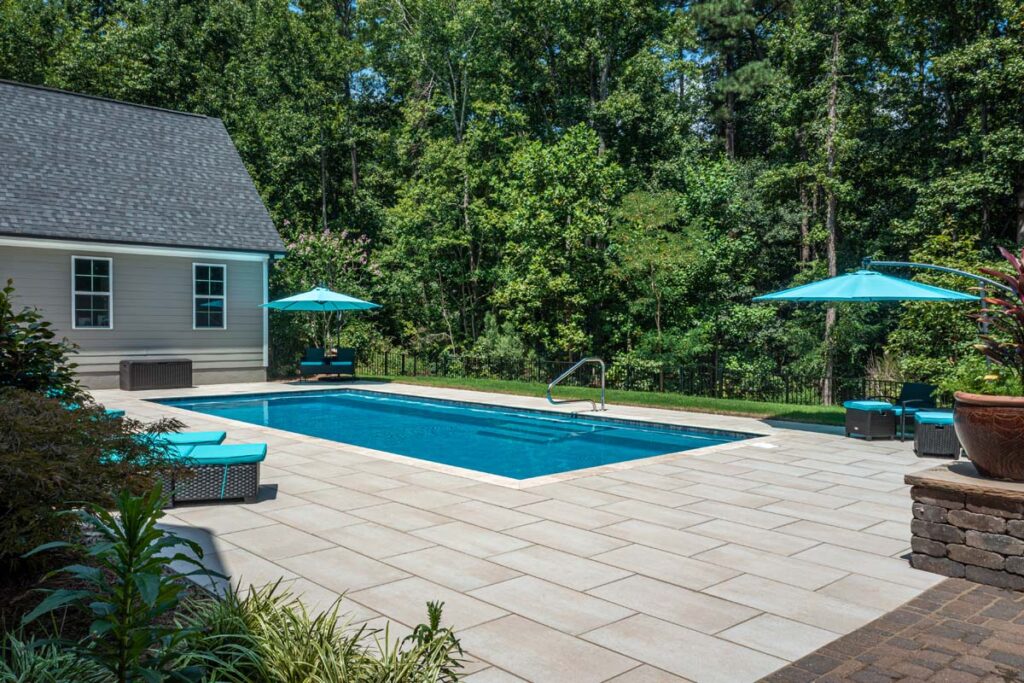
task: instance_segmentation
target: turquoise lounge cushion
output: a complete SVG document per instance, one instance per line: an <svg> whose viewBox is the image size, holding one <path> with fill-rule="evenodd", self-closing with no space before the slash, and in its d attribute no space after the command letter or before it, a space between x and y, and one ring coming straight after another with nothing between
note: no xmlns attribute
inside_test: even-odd
<svg viewBox="0 0 1024 683"><path fill-rule="evenodd" d="M353 364L352 362L348 361L331 361L331 366L352 366Z"/></svg>
<svg viewBox="0 0 1024 683"><path fill-rule="evenodd" d="M220 444L226 439L226 432L220 431L207 431L203 432L161 433L151 435L155 439L173 445L215 445Z"/></svg>
<svg viewBox="0 0 1024 683"><path fill-rule="evenodd" d="M204 445L196 446L188 456L198 465L202 466L215 465L232 465L257 463L264 460L267 452L267 444L238 444L222 445Z"/></svg>
<svg viewBox="0 0 1024 683"><path fill-rule="evenodd" d="M226 433L222 431L208 431L204 432L162 433L148 435L154 440L174 447L179 456L189 456L195 447L202 445L217 445L222 443L226 437Z"/></svg>
<svg viewBox="0 0 1024 683"><path fill-rule="evenodd" d="M851 400L843 403L844 408L854 410L874 412L881 412L894 409L893 405L887 401L867 400Z"/></svg>
<svg viewBox="0 0 1024 683"><path fill-rule="evenodd" d="M320 367L324 366L324 362L318 361L301 361L299 366L308 367Z"/></svg>
<svg viewBox="0 0 1024 683"><path fill-rule="evenodd" d="M954 417L952 411L941 411L929 410L916 413L915 418L915 422L919 424L944 425L952 425L954 422Z"/></svg>

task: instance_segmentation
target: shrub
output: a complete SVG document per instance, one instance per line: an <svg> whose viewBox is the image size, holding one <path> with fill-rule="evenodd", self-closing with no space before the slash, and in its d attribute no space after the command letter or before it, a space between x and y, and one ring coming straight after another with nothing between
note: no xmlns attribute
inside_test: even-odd
<svg viewBox="0 0 1024 683"><path fill-rule="evenodd" d="M195 570L189 573L206 573L201 564L203 550L194 542L168 534L156 526L163 513L164 497L158 483L151 491L137 498L123 491L116 500L116 515L97 505L66 513L99 537L97 541L87 545L56 541L40 545L32 553L70 546L90 563L69 565L53 573L70 575L81 583L83 587L47 590L45 599L22 620L25 625L60 608L73 607L88 614L91 620L88 635L72 648L81 658L93 661L112 673L118 682L133 680L162 680L168 676L181 679L198 678L199 667L176 667L180 645L192 635L194 629L180 628L164 618L177 606L185 584L177 580L188 575L169 571L170 561L194 565ZM182 545L193 555L167 551Z"/></svg>
<svg viewBox="0 0 1024 683"><path fill-rule="evenodd" d="M75 352L75 348L66 340L54 341L55 334L39 312L30 308L23 308L15 313L13 302L13 280L8 280L6 286L0 290L0 387L14 387L74 399L80 397L81 390L74 374L74 364L68 361L68 355Z"/></svg>
<svg viewBox="0 0 1024 683"><path fill-rule="evenodd" d="M43 542L54 539L67 540L77 525L73 518L55 513L72 502L110 504L116 492L124 488L137 491L149 488L153 472L173 466L165 450L140 436L147 431L175 431L181 424L170 419L157 422L146 427L134 420L109 418L101 408L84 401L77 409L69 410L60 400L22 389L0 387L0 571L14 572L23 566L18 557Z"/></svg>
<svg viewBox="0 0 1024 683"><path fill-rule="evenodd" d="M63 649L53 642L36 640L25 640L17 635L10 633L5 635L0 643L0 683L114 683L114 677L107 669L89 659L83 658L74 651Z"/></svg>
<svg viewBox="0 0 1024 683"><path fill-rule="evenodd" d="M382 637L362 627L354 628L344 619L338 603L318 615L310 614L303 605L278 583L240 593L232 590L223 599L195 601L186 606L186 616L178 622L183 628L203 630L184 659L191 663L200 662L207 666L209 679L228 682L311 683L322 681L350 681L390 683L456 682L461 648L452 631L440 626L441 604L428 604L428 623L419 625L411 635L400 641L390 639L386 629Z"/></svg>

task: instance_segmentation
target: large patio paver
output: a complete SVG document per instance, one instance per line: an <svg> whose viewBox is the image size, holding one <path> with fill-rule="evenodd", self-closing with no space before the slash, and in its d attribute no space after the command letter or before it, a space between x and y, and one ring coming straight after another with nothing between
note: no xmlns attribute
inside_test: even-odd
<svg viewBox="0 0 1024 683"><path fill-rule="evenodd" d="M468 651L486 653L486 660L509 672L529 681L557 681L561 683L598 683L635 668L640 662L586 641L516 615L511 615L473 628L462 630L460 635L463 645Z"/></svg>
<svg viewBox="0 0 1024 683"><path fill-rule="evenodd" d="M326 588L341 593L358 590L408 577L408 573L345 548L335 547L329 549L284 559L280 561L281 565L295 574L305 577Z"/></svg>
<svg viewBox="0 0 1024 683"><path fill-rule="evenodd" d="M579 591L583 591L628 576L630 572L607 565L539 545L532 545L528 547L491 557L492 561L525 573L554 582Z"/></svg>
<svg viewBox="0 0 1024 683"><path fill-rule="evenodd" d="M432 581L460 591L468 591L521 576L521 573L510 568L442 546L433 546L428 548L387 558L387 563L394 566Z"/></svg>
<svg viewBox="0 0 1024 683"><path fill-rule="evenodd" d="M630 544L627 541L610 537L603 534L585 530L548 520L543 520L538 522L506 530L506 533L530 542L584 557L588 557Z"/></svg>
<svg viewBox="0 0 1024 683"><path fill-rule="evenodd" d="M690 589L699 590L740 575L740 571L637 544L631 544L592 557L597 561Z"/></svg>
<svg viewBox="0 0 1024 683"><path fill-rule="evenodd" d="M632 615L635 611L597 597L593 597L532 576L522 576L471 591L470 595L566 633L576 635Z"/></svg>
<svg viewBox="0 0 1024 683"><path fill-rule="evenodd" d="M450 624L461 630L496 619L507 614L506 610L460 592L418 577L411 577L347 594L348 598L380 613L393 617L403 623L412 625L427 622L427 602L438 601L443 603L445 624Z"/></svg>
<svg viewBox="0 0 1024 683"><path fill-rule="evenodd" d="M837 633L844 633L859 627L883 614L883 610L869 608L840 600L824 594L809 591L778 582L750 575L743 575L705 589L710 594L760 610L788 618Z"/></svg>
<svg viewBox="0 0 1024 683"><path fill-rule="evenodd" d="M755 681L784 665L786 661L743 646L643 614L639 614L584 634L587 640L691 680L712 683L747 683Z"/></svg>
<svg viewBox="0 0 1024 683"><path fill-rule="evenodd" d="M742 605L643 576L635 575L588 591L588 595L593 595L649 615L709 634L713 634L756 616L759 611Z"/></svg>

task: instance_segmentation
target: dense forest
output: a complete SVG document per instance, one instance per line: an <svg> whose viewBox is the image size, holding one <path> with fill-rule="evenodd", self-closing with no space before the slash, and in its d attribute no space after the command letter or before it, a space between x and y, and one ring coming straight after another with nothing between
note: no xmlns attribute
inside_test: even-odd
<svg viewBox="0 0 1024 683"><path fill-rule="evenodd" d="M363 0L0 0L0 77L220 117L230 132L291 252L274 270L274 289L281 295L320 283L379 302L383 310L350 319L344 334L364 347L571 358L591 351L620 363L712 363L776 372L792 368L850 376L876 373L967 382L978 374L974 326L961 305L753 306L752 295L854 269L864 256L938 263L971 269L997 261L996 246L1024 243L1024 6L1016 0L704 0ZM296 338L298 317L274 316L279 349ZM924 280L965 290L970 281L930 276Z"/></svg>

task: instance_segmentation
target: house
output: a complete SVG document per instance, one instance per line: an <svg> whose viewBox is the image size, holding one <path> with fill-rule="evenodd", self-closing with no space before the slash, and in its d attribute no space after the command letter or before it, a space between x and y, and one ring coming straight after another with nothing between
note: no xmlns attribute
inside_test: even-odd
<svg viewBox="0 0 1024 683"><path fill-rule="evenodd" d="M268 319L260 304L267 301L270 260L283 254L285 248L227 131L219 119L0 80L0 281L13 277L18 303L37 307L58 332L80 347L75 361L83 383L90 388L117 387L120 360L187 358L192 360L194 384L265 380L268 361Z"/></svg>

